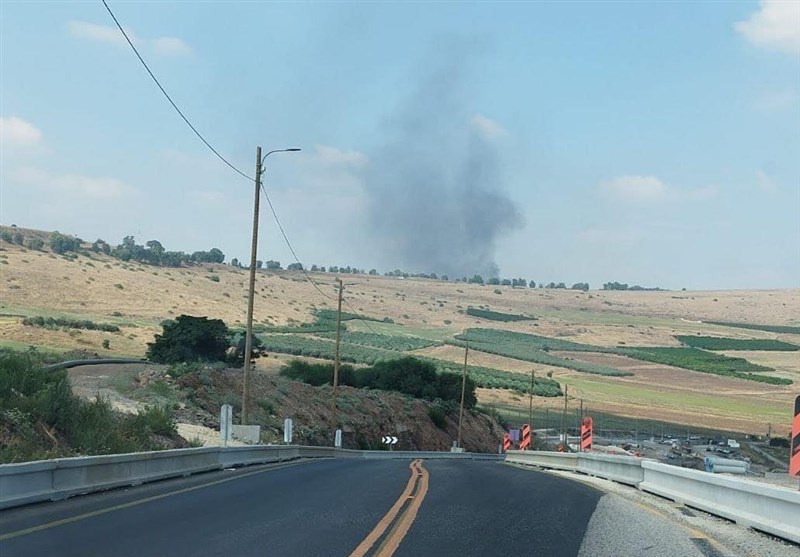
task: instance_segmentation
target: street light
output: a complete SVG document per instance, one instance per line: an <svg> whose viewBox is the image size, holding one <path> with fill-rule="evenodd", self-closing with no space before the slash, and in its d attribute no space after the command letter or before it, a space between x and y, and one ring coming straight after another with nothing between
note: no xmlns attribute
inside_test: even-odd
<svg viewBox="0 0 800 557"><path fill-rule="evenodd" d="M244 361L242 410L242 425L247 425L249 418L249 390L252 342L252 330L255 280L257 243L260 199L261 177L264 171L263 166L266 159L270 154L281 152L299 152L301 148L288 148L269 151L262 158L260 145L256 151L256 165L254 211L252 233L251 255L249 279L249 287Z"/></svg>

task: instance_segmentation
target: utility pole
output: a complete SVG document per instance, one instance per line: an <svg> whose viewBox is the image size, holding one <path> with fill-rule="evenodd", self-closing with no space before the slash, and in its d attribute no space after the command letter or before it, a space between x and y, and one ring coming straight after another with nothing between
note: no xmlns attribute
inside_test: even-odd
<svg viewBox="0 0 800 557"><path fill-rule="evenodd" d="M338 300L337 321L335 347L334 370L333 381L332 406L332 417L331 428L335 435L337 420L337 405L338 379L340 355L341 312L342 308L342 302L344 286L340 278L337 277L338 287Z"/></svg>
<svg viewBox="0 0 800 557"><path fill-rule="evenodd" d="M465 347L464 368L463 367L461 397L459 417L458 432L457 447L461 448L462 432L462 424L464 407L465 395L465 391L467 371L468 353L468 343Z"/></svg>
<svg viewBox="0 0 800 557"><path fill-rule="evenodd" d="M289 148L270 151L262 158L261 146L256 146L256 153L255 191L250 265L249 274L248 304L246 326L244 363L243 374L242 425L247 425L249 418L249 407L252 340L252 327L254 307L254 298L258 232L261 179L265 159L272 153L281 152L298 152L300 148Z"/></svg>
<svg viewBox="0 0 800 557"><path fill-rule="evenodd" d="M252 329L254 305L254 298L256 263L256 259L259 218L259 209L262 167L261 146L256 147L256 163L254 209L252 231L251 254L249 273L248 305L247 312L243 380L243 394L241 423L246 426L249 421L249 406L250 374L252 343Z"/></svg>
<svg viewBox="0 0 800 557"><path fill-rule="evenodd" d="M528 424L533 430L532 419L532 404L534 388L535 375L535 371L533 369L531 372L531 381L529 395L529 419Z"/></svg>

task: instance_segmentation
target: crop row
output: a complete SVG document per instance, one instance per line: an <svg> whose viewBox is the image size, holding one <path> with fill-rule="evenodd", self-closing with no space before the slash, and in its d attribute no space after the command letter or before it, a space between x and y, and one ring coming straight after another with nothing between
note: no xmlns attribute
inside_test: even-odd
<svg viewBox="0 0 800 557"><path fill-rule="evenodd" d="M800 326L772 325L751 324L717 321L706 321L703 323L723 326L770 332L782 334L800 334Z"/></svg>
<svg viewBox="0 0 800 557"><path fill-rule="evenodd" d="M690 347L602 347L518 332L489 329L468 329L464 334L456 336L454 344L463 345L468 341L470 348L521 360L567 368L588 373L616 376L633 374L606 366L564 358L550 354L548 350L560 350L578 352L599 352L621 355L640 360L668 365L701 372L750 380L760 382L783 385L793 383L788 379L755 374L751 372L775 371L771 368L754 364L742 358L736 358Z"/></svg>
<svg viewBox="0 0 800 557"><path fill-rule="evenodd" d="M417 337L400 335L385 335L381 334L355 331L354 332L346 331L341 333L341 341L346 343L373 347L397 351L405 351L421 349L440 344L436 341ZM328 332L316 335L317 336L329 339L335 339L335 332Z"/></svg>
<svg viewBox="0 0 800 557"><path fill-rule="evenodd" d="M548 353L549 346L541 343L539 339L552 340L556 342L559 350L575 350L564 346L579 346L586 352L588 346L535 335L529 335L507 331L497 331L485 329L468 329L465 334L457 335L453 344L460 346L469 345L470 348L484 352L535 363L565 368L585 373L609 376L629 376L634 374L608 366L561 357ZM526 342L526 337L532 337L532 341Z"/></svg>
<svg viewBox="0 0 800 557"><path fill-rule="evenodd" d="M264 351L333 360L335 351L335 343L329 340L305 335L277 334L258 335L263 343ZM468 366L468 374L479 387L512 389L527 394L529 387L529 381L525 375L477 366ZM372 365L380 361L398 359L397 351L358 345L341 342L340 347L340 361ZM544 378L537 378L534 387L534 393L538 396L559 396L561 392L559 384L555 380ZM441 372L461 373L463 368L458 364L423 356L420 360L432 362Z"/></svg>
<svg viewBox="0 0 800 557"><path fill-rule="evenodd" d="M796 351L800 350L800 346L777 340L771 339L742 339L702 336L677 335L675 338L687 346L708 350L742 350L765 351Z"/></svg>

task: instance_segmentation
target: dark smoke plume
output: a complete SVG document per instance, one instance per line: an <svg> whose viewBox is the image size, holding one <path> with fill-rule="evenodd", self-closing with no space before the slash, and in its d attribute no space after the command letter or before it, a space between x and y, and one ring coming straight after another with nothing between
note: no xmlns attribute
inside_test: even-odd
<svg viewBox="0 0 800 557"><path fill-rule="evenodd" d="M463 108L461 69L458 64L450 64L424 78L415 93L395 111L387 121L382 134L388 141L375 152L365 170L364 182L368 203L370 234L386 265L398 266L405 271L446 274L453 278L481 274L484 278L499 276L495 256L496 242L502 234L520 226L523 221L514 203L503 191L503 178L497 148L472 122L473 114Z"/></svg>

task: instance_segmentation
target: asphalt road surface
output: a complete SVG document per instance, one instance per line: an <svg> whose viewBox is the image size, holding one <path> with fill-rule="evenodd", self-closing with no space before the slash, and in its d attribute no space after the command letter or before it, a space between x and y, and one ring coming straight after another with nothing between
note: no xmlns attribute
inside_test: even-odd
<svg viewBox="0 0 800 557"><path fill-rule="evenodd" d="M46 556L138 556L239 556L443 556L540 555L550 557L570 556L679 555L695 557L720 555L712 549L694 543L689 533L674 524L580 482L490 461L444 460L414 461L400 460L325 459L218 472L13 509L0 512L0 553L1 557Z"/></svg>

